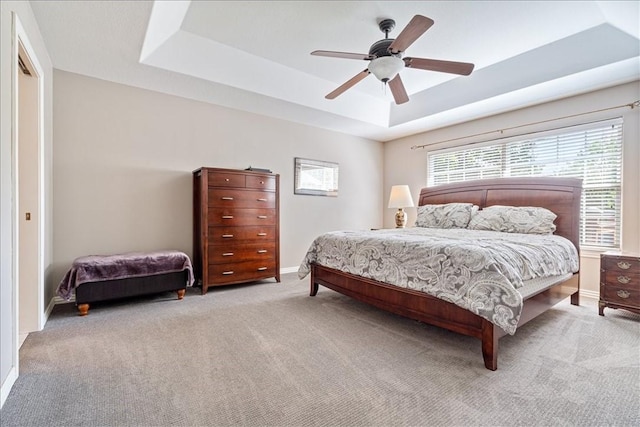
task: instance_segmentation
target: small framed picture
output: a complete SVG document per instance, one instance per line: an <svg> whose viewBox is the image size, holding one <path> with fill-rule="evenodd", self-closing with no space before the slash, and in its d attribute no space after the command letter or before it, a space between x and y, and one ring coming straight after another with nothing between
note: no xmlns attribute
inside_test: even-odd
<svg viewBox="0 0 640 427"><path fill-rule="evenodd" d="M339 168L338 163L323 161L300 158L296 157L294 173L295 178L294 189L294 194L337 197L338 195L338 184Z"/></svg>

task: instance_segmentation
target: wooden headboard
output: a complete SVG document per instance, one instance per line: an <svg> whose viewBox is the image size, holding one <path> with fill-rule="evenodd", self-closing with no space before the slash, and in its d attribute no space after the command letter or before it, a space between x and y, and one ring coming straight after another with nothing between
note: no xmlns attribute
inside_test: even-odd
<svg viewBox="0 0 640 427"><path fill-rule="evenodd" d="M419 205L461 202L474 203L482 208L494 205L521 206L535 206L549 209L558 216L554 222L557 228L555 233L568 239L579 249L580 202L582 190L582 180L571 178L539 177L530 178L503 178L469 181L422 188L419 199Z"/></svg>

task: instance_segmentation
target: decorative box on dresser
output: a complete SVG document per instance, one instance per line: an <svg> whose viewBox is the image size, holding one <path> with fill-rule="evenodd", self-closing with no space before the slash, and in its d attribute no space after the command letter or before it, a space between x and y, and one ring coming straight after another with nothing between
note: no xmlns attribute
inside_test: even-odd
<svg viewBox="0 0 640 427"><path fill-rule="evenodd" d="M604 307L625 309L633 312L640 313L640 255L615 252L606 252L601 255L601 272L600 283L599 314L604 315Z"/></svg>
<svg viewBox="0 0 640 427"><path fill-rule="evenodd" d="M273 277L280 283L279 242L279 174L240 170L202 167L193 172L194 232L193 262L196 280L202 284L202 294L206 294L209 287L249 282Z"/></svg>

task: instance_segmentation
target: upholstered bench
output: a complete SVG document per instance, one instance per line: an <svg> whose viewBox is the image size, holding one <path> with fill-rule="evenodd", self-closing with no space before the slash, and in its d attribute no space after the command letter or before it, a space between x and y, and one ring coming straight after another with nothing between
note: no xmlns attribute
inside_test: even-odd
<svg viewBox="0 0 640 427"><path fill-rule="evenodd" d="M169 291L176 291L179 300L183 298L187 287L193 285L194 277L191 261L185 253L177 251L159 251L155 252L138 252L104 256L100 255L85 256L75 259L70 269L65 275L58 287L57 294L69 302L75 291L75 301L81 316L88 314L89 303Z"/></svg>

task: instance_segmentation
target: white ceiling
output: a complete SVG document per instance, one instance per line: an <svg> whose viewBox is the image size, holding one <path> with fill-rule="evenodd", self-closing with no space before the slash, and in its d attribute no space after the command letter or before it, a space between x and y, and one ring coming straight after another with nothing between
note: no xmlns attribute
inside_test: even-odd
<svg viewBox="0 0 640 427"><path fill-rule="evenodd" d="M380 1L102 1L30 1L55 68L71 72L369 138L384 141L517 108L640 79L640 1ZM331 50L367 54L371 44L384 37L376 23L383 18L394 18L397 27L388 36L394 38L416 13L432 18L436 24L406 50L405 56L475 63L475 70L469 77L405 68L401 74L411 101L395 106L390 91L371 75L334 100L326 100L324 96L368 66L366 61L310 56L312 50Z"/></svg>

